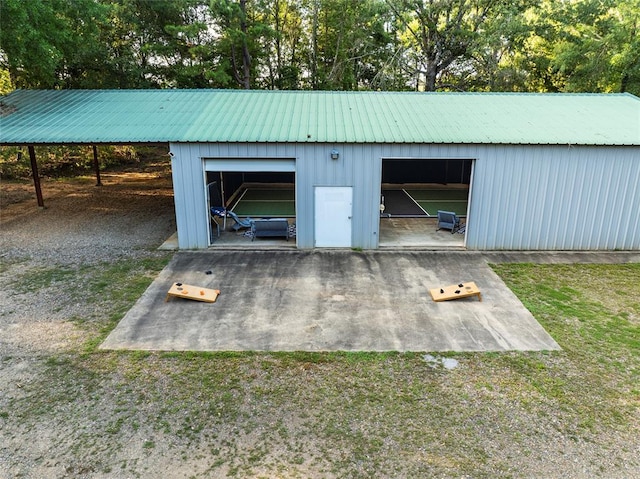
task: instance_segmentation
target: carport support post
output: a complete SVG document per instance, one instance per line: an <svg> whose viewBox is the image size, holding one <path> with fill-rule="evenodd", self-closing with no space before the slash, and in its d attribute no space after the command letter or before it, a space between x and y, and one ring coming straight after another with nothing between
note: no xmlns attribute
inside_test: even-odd
<svg viewBox="0 0 640 479"><path fill-rule="evenodd" d="M98 157L97 146L93 144L93 158L94 166L96 177L96 186L102 186L100 174L100 171Z"/></svg>
<svg viewBox="0 0 640 479"><path fill-rule="evenodd" d="M36 193L38 205L40 208L44 208L44 204L42 194L40 181L36 159L35 150L33 145L29 145L28 148L30 159L34 185Z"/></svg>

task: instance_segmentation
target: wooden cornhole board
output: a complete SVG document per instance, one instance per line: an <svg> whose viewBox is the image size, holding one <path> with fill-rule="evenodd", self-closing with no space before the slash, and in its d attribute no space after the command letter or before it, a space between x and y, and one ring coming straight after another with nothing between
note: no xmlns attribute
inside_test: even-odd
<svg viewBox="0 0 640 479"><path fill-rule="evenodd" d="M431 289L430 294L435 302L452 300L474 296L477 296L480 301L482 301L481 293L477 286L474 282L466 282L440 288Z"/></svg>
<svg viewBox="0 0 640 479"><path fill-rule="evenodd" d="M165 302L169 301L173 297L178 297L193 300L212 303L215 302L220 292L219 290L210 289L181 283L174 283L169 290L166 297Z"/></svg>

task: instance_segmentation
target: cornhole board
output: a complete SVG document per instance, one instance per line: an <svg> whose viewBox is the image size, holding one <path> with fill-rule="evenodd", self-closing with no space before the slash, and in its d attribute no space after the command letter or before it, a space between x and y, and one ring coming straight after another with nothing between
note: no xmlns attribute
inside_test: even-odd
<svg viewBox="0 0 640 479"><path fill-rule="evenodd" d="M466 282L439 288L430 289L430 294L435 302L452 300L474 296L477 296L480 301L482 301L481 293L475 282Z"/></svg>
<svg viewBox="0 0 640 479"><path fill-rule="evenodd" d="M169 290L166 297L165 302L169 301L173 297L178 297L193 300L212 303L215 302L220 292L219 290L210 289L181 283L174 283Z"/></svg>

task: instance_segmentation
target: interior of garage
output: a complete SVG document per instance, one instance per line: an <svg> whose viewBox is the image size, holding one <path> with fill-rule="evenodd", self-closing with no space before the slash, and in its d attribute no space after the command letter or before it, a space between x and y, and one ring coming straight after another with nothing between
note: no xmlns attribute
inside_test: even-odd
<svg viewBox="0 0 640 479"><path fill-rule="evenodd" d="M206 178L210 233L210 246L227 246L250 247L273 246L296 246L295 172L277 172L207 171ZM271 222L265 224L286 223L286 227L278 230L286 233L280 234L275 231L269 231L264 234L252 227L253 223L264 220Z"/></svg>
<svg viewBox="0 0 640 479"><path fill-rule="evenodd" d="M466 159L389 158L382 161L382 173L380 219L380 247L400 247L463 248L466 229L467 214L473 159ZM455 213L460 225L452 229L438 229L438 210Z"/></svg>
<svg viewBox="0 0 640 479"><path fill-rule="evenodd" d="M391 158L382 160L382 181L380 193L380 207L379 247L464 248L470 183L473 159L451 159ZM245 248L276 247L296 247L295 172L217 171L206 171L206 182L209 211L216 207L225 211L224 215L209 214L210 247L240 247ZM254 237L249 220L284 219L288 222L288 236L270 237ZM437 213L438 209L455 212L460 220L460 226L453 231L448 229L438 229Z"/></svg>

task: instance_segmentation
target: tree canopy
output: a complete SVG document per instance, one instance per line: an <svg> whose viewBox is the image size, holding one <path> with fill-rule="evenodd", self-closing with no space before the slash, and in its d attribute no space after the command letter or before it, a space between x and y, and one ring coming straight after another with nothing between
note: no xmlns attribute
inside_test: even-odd
<svg viewBox="0 0 640 479"><path fill-rule="evenodd" d="M640 0L28 0L0 0L0 93L15 88L235 88L349 90L366 89L398 90L622 92L640 93Z"/></svg>

